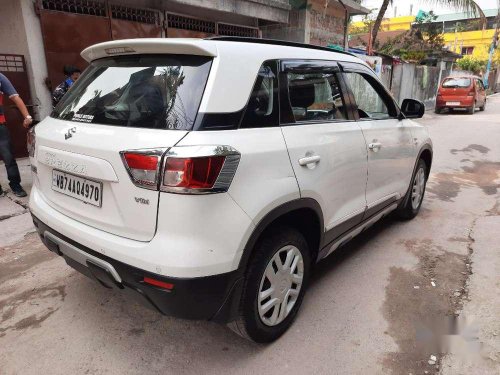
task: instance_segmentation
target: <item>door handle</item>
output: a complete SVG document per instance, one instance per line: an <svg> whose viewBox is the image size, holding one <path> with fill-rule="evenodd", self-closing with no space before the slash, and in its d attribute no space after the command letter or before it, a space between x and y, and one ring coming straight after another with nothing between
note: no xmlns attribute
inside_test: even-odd
<svg viewBox="0 0 500 375"><path fill-rule="evenodd" d="M321 158L319 155L315 155L311 156L307 156L299 159L298 161L299 165L304 166L306 166L310 164L315 164L319 162Z"/></svg>
<svg viewBox="0 0 500 375"><path fill-rule="evenodd" d="M383 145L379 142L373 142L368 145L369 150L371 150L375 152L379 150L382 146Z"/></svg>

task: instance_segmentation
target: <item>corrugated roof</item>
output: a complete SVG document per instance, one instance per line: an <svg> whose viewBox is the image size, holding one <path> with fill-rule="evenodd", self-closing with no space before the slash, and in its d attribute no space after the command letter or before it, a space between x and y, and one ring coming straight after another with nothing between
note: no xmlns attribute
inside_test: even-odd
<svg viewBox="0 0 500 375"><path fill-rule="evenodd" d="M439 15L438 16L433 22L439 22L439 23L451 21L457 21L461 20L474 18L475 17L471 14L466 12L463 12L459 13L454 13ZM486 17L496 17L498 12L498 9L488 9L483 11Z"/></svg>

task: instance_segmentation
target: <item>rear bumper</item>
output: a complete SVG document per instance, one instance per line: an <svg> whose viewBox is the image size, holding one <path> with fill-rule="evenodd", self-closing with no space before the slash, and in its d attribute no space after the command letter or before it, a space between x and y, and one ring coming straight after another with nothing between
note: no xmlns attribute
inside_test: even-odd
<svg viewBox="0 0 500 375"><path fill-rule="evenodd" d="M29 207L31 212L41 221L65 236L90 249L126 264L163 276L179 278L196 278L222 274L235 271L238 267L243 249L255 227L250 219L228 194L212 194L194 197L185 195L162 193L159 201L157 230L153 239L148 242L122 237L91 226L70 217L55 209L35 183L31 191ZM146 208L151 214L156 215L155 208ZM86 205L82 204L81 211L85 213Z"/></svg>
<svg viewBox="0 0 500 375"><path fill-rule="evenodd" d="M436 99L436 108L467 108L473 105L474 101L475 100L473 96L453 96L449 97L445 96L443 96ZM457 104L449 104L451 103L459 103Z"/></svg>
<svg viewBox="0 0 500 375"><path fill-rule="evenodd" d="M133 299L165 315L186 319L209 320L220 322L227 322L232 320L237 311L242 284L242 278L238 270L226 273L211 276L192 278L177 278L163 276L137 268L111 258L92 250L54 230L40 220L32 214L35 226L43 242L49 250L63 257L70 266L85 275L97 281L105 287L117 289L127 294ZM144 283L144 276L174 285L170 290Z"/></svg>

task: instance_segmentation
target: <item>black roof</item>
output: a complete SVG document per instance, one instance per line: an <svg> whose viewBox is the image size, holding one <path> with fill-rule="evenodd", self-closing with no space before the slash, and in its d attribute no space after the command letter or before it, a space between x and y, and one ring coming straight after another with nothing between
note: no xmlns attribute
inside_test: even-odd
<svg viewBox="0 0 500 375"><path fill-rule="evenodd" d="M262 44L275 45L304 48L333 52L354 56L356 56L349 52L333 49L332 48L296 42L287 41L272 39L259 38L245 37L223 36L216 36L210 37L204 39L211 40L241 42Z"/></svg>

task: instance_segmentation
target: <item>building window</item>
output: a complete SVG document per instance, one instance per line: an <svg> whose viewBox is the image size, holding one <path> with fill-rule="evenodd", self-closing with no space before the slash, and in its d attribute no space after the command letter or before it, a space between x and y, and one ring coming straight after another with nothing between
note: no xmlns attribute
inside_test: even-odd
<svg viewBox="0 0 500 375"><path fill-rule="evenodd" d="M470 47L462 47L461 50L461 54L464 55L472 55L473 53L474 47L472 46L468 46Z"/></svg>

